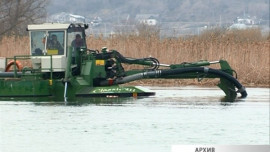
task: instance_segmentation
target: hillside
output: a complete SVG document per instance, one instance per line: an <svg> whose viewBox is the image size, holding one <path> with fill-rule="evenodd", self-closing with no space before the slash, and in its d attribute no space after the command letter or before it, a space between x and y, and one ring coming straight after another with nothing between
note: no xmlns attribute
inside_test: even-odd
<svg viewBox="0 0 270 152"><path fill-rule="evenodd" d="M85 16L88 18L94 18L95 16L99 16L105 21L116 21L123 20L127 18L134 18L138 14L159 14L162 21L165 22L179 21L184 22L215 22L221 20L224 22L230 22L238 16L243 16L244 14L248 14L251 16L256 16L258 19L269 20L269 0L224 0L146 0L87 0L51 0L49 5L47 9L49 15L52 14L62 12L68 12Z"/></svg>

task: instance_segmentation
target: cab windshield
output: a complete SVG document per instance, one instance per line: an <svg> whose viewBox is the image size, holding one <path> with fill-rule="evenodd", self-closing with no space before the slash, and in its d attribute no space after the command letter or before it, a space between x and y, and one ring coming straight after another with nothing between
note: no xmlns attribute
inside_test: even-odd
<svg viewBox="0 0 270 152"><path fill-rule="evenodd" d="M63 31L32 31L31 34L31 55L37 55L35 56L46 55L64 55L65 49L64 45L65 39L65 32Z"/></svg>
<svg viewBox="0 0 270 152"><path fill-rule="evenodd" d="M50 31L48 32L47 43L46 49L47 51L47 55L64 55L64 31Z"/></svg>

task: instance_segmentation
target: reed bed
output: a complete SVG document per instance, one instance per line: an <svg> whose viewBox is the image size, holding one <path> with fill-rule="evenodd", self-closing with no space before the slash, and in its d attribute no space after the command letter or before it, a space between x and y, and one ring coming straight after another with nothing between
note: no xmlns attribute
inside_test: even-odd
<svg viewBox="0 0 270 152"><path fill-rule="evenodd" d="M185 62L192 62L202 60L214 61L222 59L227 60L233 69L237 72L239 81L246 86L258 86L269 87L270 82L269 59L270 40L265 38L256 30L233 32L212 31L203 33L201 35L184 39L182 38L160 39L156 36L118 35L108 38L88 36L87 41L87 46L91 49L101 49L102 47L106 47L111 50L112 49L117 50L125 56L134 58L155 57L162 63L167 64L175 64ZM23 37L17 38L13 37L5 37L1 40L0 47L0 57L11 57L15 55L29 54L29 37ZM135 84L146 85L171 86L185 85L216 84L217 81L207 80L207 79L202 82L198 82L197 80L158 80L136 81ZM127 69L134 68L134 66L132 67L126 66Z"/></svg>

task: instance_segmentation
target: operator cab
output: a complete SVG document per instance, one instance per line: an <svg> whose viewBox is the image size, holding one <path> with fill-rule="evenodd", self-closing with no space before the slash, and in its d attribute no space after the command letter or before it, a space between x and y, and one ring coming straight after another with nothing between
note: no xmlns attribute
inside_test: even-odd
<svg viewBox="0 0 270 152"><path fill-rule="evenodd" d="M32 64L34 69L40 69L44 72L49 72L52 66L53 72L64 72L66 68L68 50L71 50L73 59L72 64L76 65L77 61L75 60L78 53L76 52L82 49L86 49L85 30L89 27L84 24L70 24L48 23L43 24L33 25L28 25L28 29L30 37L30 53L32 56ZM52 57L52 63L51 60L51 55Z"/></svg>

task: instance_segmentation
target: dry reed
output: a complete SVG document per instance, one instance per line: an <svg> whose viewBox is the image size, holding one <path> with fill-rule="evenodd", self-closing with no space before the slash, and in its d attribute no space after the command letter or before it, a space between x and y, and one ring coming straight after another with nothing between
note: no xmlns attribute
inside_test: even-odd
<svg viewBox="0 0 270 152"><path fill-rule="evenodd" d="M223 59L228 61L231 66L238 74L238 78L240 82L247 86L260 86L269 87L270 82L269 77L269 55L270 41L262 37L258 31L246 30L248 31L237 31L233 32L221 31L212 31L204 33L198 36L187 39L178 38L172 39L164 39L160 40L157 36L152 36L120 35L108 38L98 37L93 37L91 36L87 38L87 46L91 49L100 49L105 46L109 49L117 50L125 56L127 57L140 58L152 56L159 59L160 63L171 64L186 62L192 62L200 60L206 60L210 61ZM14 55L29 54L29 41L28 37L15 38L13 37L5 37L1 40L0 47L0 57L11 57ZM183 81L183 80L149 80L147 81L139 81L135 83L148 85L152 84L157 85L177 85L202 84L194 80ZM208 82L211 80L205 80L206 83L213 84Z"/></svg>

